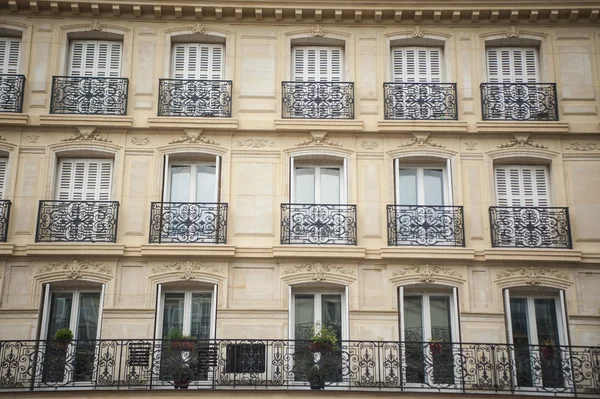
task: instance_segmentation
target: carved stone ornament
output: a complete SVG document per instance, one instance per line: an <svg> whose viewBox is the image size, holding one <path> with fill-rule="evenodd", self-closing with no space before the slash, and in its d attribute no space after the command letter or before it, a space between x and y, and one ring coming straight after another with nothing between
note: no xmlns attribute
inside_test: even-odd
<svg viewBox="0 0 600 399"><path fill-rule="evenodd" d="M507 31L506 35L510 38L518 38L520 35L520 31L514 26L510 26Z"/></svg>
<svg viewBox="0 0 600 399"><path fill-rule="evenodd" d="M162 274L172 272L181 272L180 277L183 280L190 280L195 278L196 273L202 272L212 274L223 274L223 270L220 268L213 265L209 265L199 262L184 261L186 262L176 262L164 265L164 266L153 268L153 274Z"/></svg>
<svg viewBox="0 0 600 399"><path fill-rule="evenodd" d="M549 148L545 145L540 144L535 142L527 136L519 136L515 135L515 138L506 143L498 145L498 148L509 148L513 147L522 148L530 147L535 148L545 149Z"/></svg>
<svg viewBox="0 0 600 399"><path fill-rule="evenodd" d="M307 263L297 266L291 268L284 271L281 275L285 275L303 274L305 273L312 274L311 279L318 282L323 281L327 279L327 274L338 274L350 276L354 276L354 271L349 269L344 268L338 265L334 265L330 263L319 263Z"/></svg>
<svg viewBox="0 0 600 399"><path fill-rule="evenodd" d="M565 148L568 150L579 151L586 152L584 151L589 151L600 150L600 144L596 143L589 142L589 143L582 144L575 142L571 142L569 147Z"/></svg>
<svg viewBox="0 0 600 399"><path fill-rule="evenodd" d="M497 278L500 279L506 279L514 277L525 277L525 284L536 285L541 283L541 278L544 277L552 279L556 279L566 281L570 281L568 275L555 269L528 267L516 268L506 269L505 271L498 273Z"/></svg>
<svg viewBox="0 0 600 399"><path fill-rule="evenodd" d="M237 142L238 146L243 147L257 148L270 147L274 147L275 145L274 141L272 141L264 139L247 139L243 140L237 140Z"/></svg>
<svg viewBox="0 0 600 399"><path fill-rule="evenodd" d="M205 33L206 29L207 28L203 25L199 23L196 23L192 28L192 32L201 34Z"/></svg>
<svg viewBox="0 0 600 399"><path fill-rule="evenodd" d="M2 136L0 136L0 141L6 141L7 140L6 137Z"/></svg>
<svg viewBox="0 0 600 399"><path fill-rule="evenodd" d="M307 139L296 144L296 146L309 146L307 145L321 146L326 145L336 147L343 147L339 142L335 142L328 138L326 132L310 132L311 136Z"/></svg>
<svg viewBox="0 0 600 399"><path fill-rule="evenodd" d="M408 275L413 274L419 275L419 280L426 283L435 282L436 280L436 276L443 276L454 277L462 279L462 275L456 271L450 268L442 267L443 266L424 264L426 265L417 265L401 269L394 272L393 277L404 276Z"/></svg>
<svg viewBox="0 0 600 399"><path fill-rule="evenodd" d="M169 144L184 143L200 143L212 145L220 145L213 140L206 138L205 134L203 134L201 129L186 129L180 138L172 140Z"/></svg>
<svg viewBox="0 0 600 399"><path fill-rule="evenodd" d="M398 148L404 148L417 146L418 147L425 147L430 146L428 147L446 148L446 146L435 142L429 139L428 138L429 134L413 134L414 138L405 143L398 145Z"/></svg>
<svg viewBox="0 0 600 399"><path fill-rule="evenodd" d="M102 25L98 20L95 20L91 21L89 29L92 31L101 31L102 29Z"/></svg>
<svg viewBox="0 0 600 399"><path fill-rule="evenodd" d="M468 151L472 151L476 150L477 143L475 142L465 142L465 144L467 148Z"/></svg>
<svg viewBox="0 0 600 399"><path fill-rule="evenodd" d="M424 37L424 33L421 27L419 26L415 26L412 31L410 35L414 38L422 38Z"/></svg>
<svg viewBox="0 0 600 399"><path fill-rule="evenodd" d="M370 143L366 141L362 141L361 143L361 147L365 149L372 150L378 148L379 145L377 141L374 141Z"/></svg>
<svg viewBox="0 0 600 399"><path fill-rule="evenodd" d="M111 268L100 263L88 261L71 260L73 261L65 261L50 263L48 267L42 269L36 274L40 275L57 272L67 272L67 278L74 280L81 278L84 271L95 272L108 275L112 275Z"/></svg>
<svg viewBox="0 0 600 399"><path fill-rule="evenodd" d="M313 27L312 31L312 35L316 37L323 37L325 32L322 26L321 25L317 25Z"/></svg>
<svg viewBox="0 0 600 399"><path fill-rule="evenodd" d="M63 141L89 141L112 142L109 140L99 135L99 133L95 133L95 127L76 127L79 131L73 135L62 140Z"/></svg>
<svg viewBox="0 0 600 399"><path fill-rule="evenodd" d="M131 143L137 146L144 146L150 144L150 141L148 137L138 138L140 137L134 137L131 139Z"/></svg>
<svg viewBox="0 0 600 399"><path fill-rule="evenodd" d="M38 141L40 137L41 136L34 135L32 136L27 136L29 144L30 143L38 143Z"/></svg>

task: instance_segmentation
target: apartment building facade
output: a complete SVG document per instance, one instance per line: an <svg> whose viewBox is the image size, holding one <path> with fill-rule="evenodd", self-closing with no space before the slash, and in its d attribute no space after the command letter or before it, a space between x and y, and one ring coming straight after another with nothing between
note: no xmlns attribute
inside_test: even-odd
<svg viewBox="0 0 600 399"><path fill-rule="evenodd" d="M127 389L178 389L186 372L189 389L269 389L294 391L310 388L310 373L320 369L326 390L567 395L600 395L600 220L599 4L593 1L565 2L515 0L497 5L460 0L441 7L436 1L408 2L249 2L223 1L219 5L169 0L154 2L10 0L0 3L0 392L94 389L113 395ZM338 338L331 353L308 350L312 334L325 326ZM171 346L174 330L188 337L189 346ZM56 341L63 328L74 333L65 346Z"/></svg>

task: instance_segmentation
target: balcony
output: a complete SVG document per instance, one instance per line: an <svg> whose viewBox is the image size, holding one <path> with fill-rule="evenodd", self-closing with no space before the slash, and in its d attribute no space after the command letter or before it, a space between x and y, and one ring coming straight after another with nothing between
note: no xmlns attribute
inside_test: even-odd
<svg viewBox="0 0 600 399"><path fill-rule="evenodd" d="M481 394L516 395L599 397L600 391L600 347L516 345L481 343L442 343L383 341L341 341L333 351L310 352L308 341L270 340L193 340L180 342L145 339L130 340L91 340L63 343L55 341L0 341L0 390L21 391L58 389L81 390L100 389L109 390L220 389L309 390L315 364L319 363L318 376L326 390L349 390L369 392L414 392L456 395L468 393Z"/></svg>
<svg viewBox="0 0 600 399"><path fill-rule="evenodd" d="M4 74L0 74L0 112L13 113L21 113L23 104L25 80L26 80L25 75Z"/></svg>
<svg viewBox="0 0 600 399"><path fill-rule="evenodd" d="M232 81L228 80L195 80L173 79L159 79L159 89L158 116L199 117L212 117L231 118L231 99Z"/></svg>
<svg viewBox="0 0 600 399"><path fill-rule="evenodd" d="M551 248L572 249L572 243L568 208L556 207L490 207L490 216L492 247L535 248Z"/></svg>
<svg viewBox="0 0 600 399"><path fill-rule="evenodd" d="M124 78L89 77L67 76L53 76L51 105L50 108L50 114L74 114L97 115L126 115L127 109L128 79Z"/></svg>
<svg viewBox="0 0 600 399"><path fill-rule="evenodd" d="M296 82L288 81L282 83L282 118L307 119L354 119L354 84L351 82Z"/></svg>
<svg viewBox="0 0 600 399"><path fill-rule="evenodd" d="M458 120L457 108L456 83L384 83L384 118L387 120Z"/></svg>
<svg viewBox="0 0 600 399"><path fill-rule="evenodd" d="M48 201L42 200L39 204L38 218L35 241L41 242L116 242L119 203L115 201Z"/></svg>
<svg viewBox="0 0 600 399"><path fill-rule="evenodd" d="M7 240L9 222L11 203L11 201L7 200L0 200L0 242L6 242Z"/></svg>
<svg viewBox="0 0 600 399"><path fill-rule="evenodd" d="M463 212L463 206L429 206L407 205L387 205L388 246L442 246L465 247Z"/></svg>
<svg viewBox="0 0 600 399"><path fill-rule="evenodd" d="M150 224L149 243L202 243L225 244L227 236L227 223L228 203L185 203L163 202L152 202Z"/></svg>
<svg viewBox="0 0 600 399"><path fill-rule="evenodd" d="M337 245L357 245L356 221L356 205L297 204L281 204L282 215L281 220L281 244Z"/></svg>
<svg viewBox="0 0 600 399"><path fill-rule="evenodd" d="M483 120L540 121L558 121L558 108L555 83L481 83L482 115Z"/></svg>

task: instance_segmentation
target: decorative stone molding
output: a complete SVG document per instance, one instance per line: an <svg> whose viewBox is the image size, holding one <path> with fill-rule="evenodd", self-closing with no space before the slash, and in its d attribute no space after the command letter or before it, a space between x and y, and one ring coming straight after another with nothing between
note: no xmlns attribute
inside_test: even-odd
<svg viewBox="0 0 600 399"><path fill-rule="evenodd" d="M519 267L517 268L507 269L497 274L497 279L500 280L512 278L524 278L524 283L531 285L537 285L542 283L541 277L569 282L570 282L568 275L556 269L529 267Z"/></svg>
<svg viewBox="0 0 600 399"><path fill-rule="evenodd" d="M520 35L520 31L514 26L510 26L507 31L506 36L510 38L518 38Z"/></svg>
<svg viewBox="0 0 600 399"><path fill-rule="evenodd" d="M414 138L405 143L398 145L398 148L404 148L417 146L418 147L425 147L430 146L428 147L446 148L446 146L435 142L429 139L428 140L429 134L413 133Z"/></svg>
<svg viewBox="0 0 600 399"><path fill-rule="evenodd" d="M311 279L318 282L323 281L327 279L327 274L337 274L349 276L354 276L354 271L350 269L344 268L338 265L334 265L330 263L323 263L318 262L316 263L307 263L297 266L291 268L284 271L281 275L308 274L312 274Z"/></svg>
<svg viewBox="0 0 600 399"><path fill-rule="evenodd" d="M323 37L325 32L324 31L323 27L321 25L317 25L313 27L312 31L312 35L315 37Z"/></svg>
<svg viewBox="0 0 600 399"><path fill-rule="evenodd" d="M476 147L478 143L474 142L465 142L465 144L467 148L468 151L472 151L476 150Z"/></svg>
<svg viewBox="0 0 600 399"><path fill-rule="evenodd" d="M584 151L582 152L589 151L600 150L600 144L598 143L589 142L584 144L579 143L575 142L571 142L569 147L565 148L568 150L579 151Z"/></svg>
<svg viewBox="0 0 600 399"><path fill-rule="evenodd" d="M207 28L203 25L199 23L196 23L192 28L192 32L201 34L205 33L206 29Z"/></svg>
<svg viewBox="0 0 600 399"><path fill-rule="evenodd" d="M372 150L378 148L379 144L377 141L374 141L370 143L366 141L362 141L361 143L361 147L365 149Z"/></svg>
<svg viewBox="0 0 600 399"><path fill-rule="evenodd" d="M252 148L257 148L270 147L274 147L275 145L274 141L272 141L264 139L247 139L243 140L237 140L237 142L238 146L242 147L244 146Z"/></svg>
<svg viewBox="0 0 600 399"><path fill-rule="evenodd" d="M33 136L27 136L28 142L31 143L38 143L38 141L40 137L40 136L35 135Z"/></svg>
<svg viewBox="0 0 600 399"><path fill-rule="evenodd" d="M412 31L410 35L414 38L422 38L424 37L424 33L421 27L419 26L415 26Z"/></svg>
<svg viewBox="0 0 600 399"><path fill-rule="evenodd" d="M343 147L339 142L335 142L328 138L326 132L313 132L310 132L311 136L307 139L296 144L296 146L309 146L307 145L321 146L326 145L336 147Z"/></svg>
<svg viewBox="0 0 600 399"><path fill-rule="evenodd" d="M514 135L515 138L506 143L498 145L498 148L509 148L513 147L522 148L530 147L534 148L547 149L548 147L544 145L537 143L530 139L528 135L518 135Z"/></svg>
<svg viewBox="0 0 600 399"><path fill-rule="evenodd" d="M200 143L212 145L218 145L220 144L211 139L207 139L205 134L202 133L202 129L184 129L184 133L182 134L180 138L170 141L169 144L186 143Z"/></svg>
<svg viewBox="0 0 600 399"><path fill-rule="evenodd" d="M97 20L92 20L94 21L91 21L89 28L92 31L101 31L102 29L103 28L101 23Z"/></svg>
<svg viewBox="0 0 600 399"><path fill-rule="evenodd" d="M67 272L66 277L69 279L75 280L82 277L84 271L95 272L112 276L112 272L111 268L100 263L84 260L86 261L73 260L71 261L65 261L50 263L47 267L40 270L36 275L41 275L59 272Z"/></svg>
<svg viewBox="0 0 600 399"><path fill-rule="evenodd" d="M408 275L413 274L419 275L419 280L426 283L435 282L437 277L444 276L457 278L462 280L462 275L456 271L450 268L442 267L443 266L424 264L426 265L417 265L408 267L398 270L394 272L392 277L399 277Z"/></svg>
<svg viewBox="0 0 600 399"><path fill-rule="evenodd" d="M190 280L195 278L197 273L205 273L222 275L223 271L222 269L213 265L209 265L199 262L184 261L186 262L175 262L159 267L153 268L153 274L163 274L173 272L181 272L180 279L185 280Z"/></svg>
<svg viewBox="0 0 600 399"><path fill-rule="evenodd" d="M95 133L95 127L77 127L78 131L79 132L60 141L97 141L110 143L111 141L106 138L99 135L99 133Z"/></svg>
<svg viewBox="0 0 600 399"><path fill-rule="evenodd" d="M7 140L6 137L2 136L0 136L0 141L6 141Z"/></svg>
<svg viewBox="0 0 600 399"><path fill-rule="evenodd" d="M137 146L144 146L150 144L150 139L147 137L140 138L138 137L134 137L131 139L131 143Z"/></svg>

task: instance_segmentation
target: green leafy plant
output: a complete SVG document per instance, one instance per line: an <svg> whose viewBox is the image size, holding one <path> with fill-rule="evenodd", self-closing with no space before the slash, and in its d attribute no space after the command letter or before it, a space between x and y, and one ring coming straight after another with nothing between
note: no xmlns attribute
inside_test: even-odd
<svg viewBox="0 0 600 399"><path fill-rule="evenodd" d="M193 379L194 374L191 368L186 364L181 364L174 367L173 371L174 389L187 389L191 380Z"/></svg>
<svg viewBox="0 0 600 399"><path fill-rule="evenodd" d="M73 332L70 329L66 328L61 328L56 332L54 337L56 341L55 343L57 350L64 351L66 351L70 343L74 336Z"/></svg>
<svg viewBox="0 0 600 399"><path fill-rule="evenodd" d="M311 389L324 389L325 378L323 370L317 365L313 365L308 371L307 375L307 379L310 383Z"/></svg>
<svg viewBox="0 0 600 399"><path fill-rule="evenodd" d="M314 326L313 334L310 338L310 342L309 347L312 352L322 352L334 350L338 340L336 332L332 328L316 323Z"/></svg>
<svg viewBox="0 0 600 399"><path fill-rule="evenodd" d="M194 339L193 337L188 335L184 335L181 330L177 329L172 329L174 330L170 330L166 337L166 340L170 341L170 346L171 350L184 350L189 351L193 349Z"/></svg>

